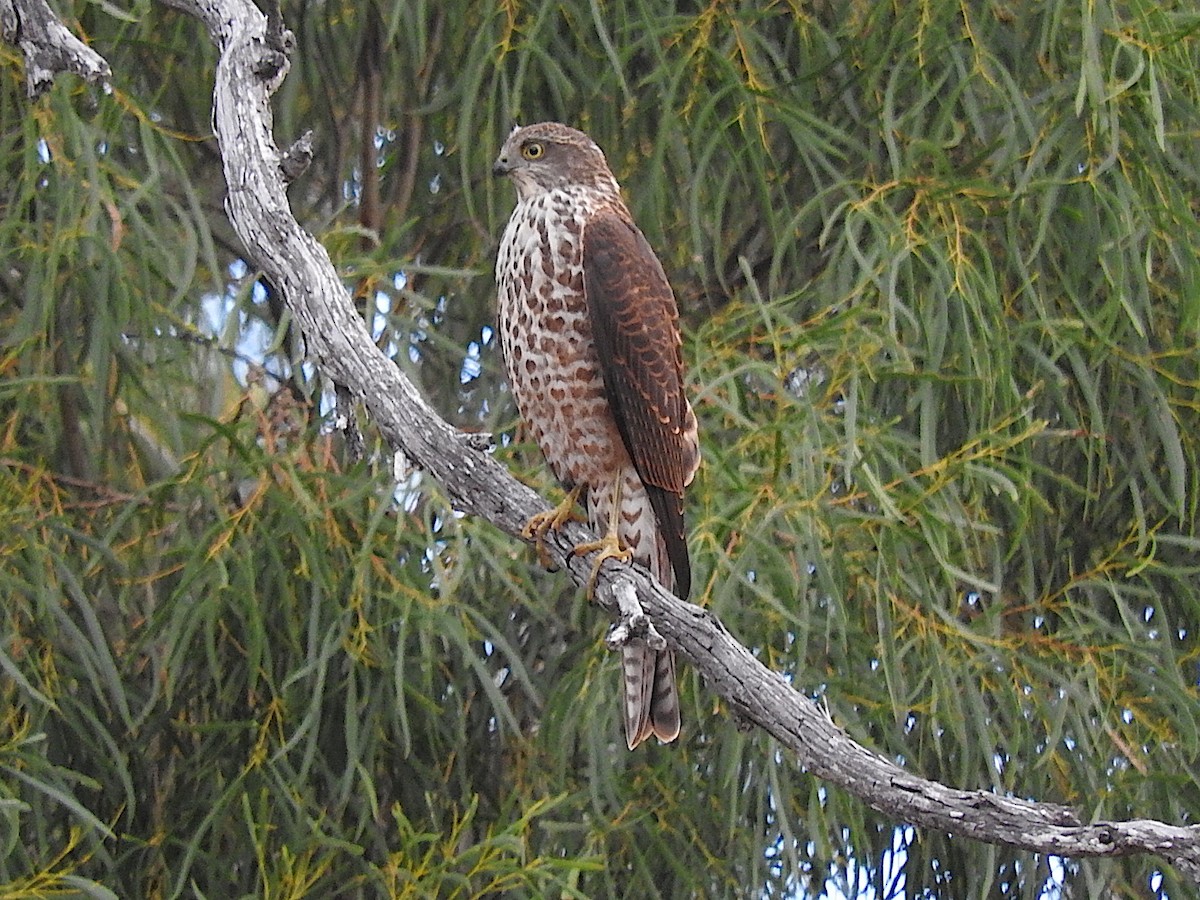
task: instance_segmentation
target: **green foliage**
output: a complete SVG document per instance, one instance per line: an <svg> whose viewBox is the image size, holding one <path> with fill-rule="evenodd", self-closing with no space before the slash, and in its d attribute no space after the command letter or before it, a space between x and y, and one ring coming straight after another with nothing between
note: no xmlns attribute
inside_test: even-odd
<svg viewBox="0 0 1200 900"><path fill-rule="evenodd" d="M861 741L945 783L1076 805L1085 815L1193 822L1200 817L1198 667L1200 244L1200 17L1188 2L657 5L643 3L315 5L284 9L298 46L276 106L279 142L315 127L318 156L291 193L298 215L326 242L379 337L451 421L502 435L500 455L549 491L535 451L516 439L491 327L493 243L512 204L510 189L485 177L512 120L561 119L587 128L606 152L678 289L705 461L688 501L697 598ZM76 24L114 67L115 93L100 96L65 78L37 105L25 101L19 54L4 47L0 92L0 896L167 897L783 896L855 893L1034 897L1061 876L1075 895L1188 894L1161 859L1066 862L901 827L807 776L758 733L742 733L684 667L685 732L676 746L625 752L616 716L617 662L601 647L602 618L559 576L486 523L459 517L419 472L395 481L382 447L352 468L324 426L329 402L275 296L246 271L221 209L224 188L208 125L213 54L197 23L166 9L88 4Z"/></svg>

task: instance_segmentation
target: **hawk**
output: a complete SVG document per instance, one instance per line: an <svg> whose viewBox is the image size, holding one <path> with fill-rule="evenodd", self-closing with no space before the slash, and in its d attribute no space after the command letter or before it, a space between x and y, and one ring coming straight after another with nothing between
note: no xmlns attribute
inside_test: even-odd
<svg viewBox="0 0 1200 900"><path fill-rule="evenodd" d="M494 174L508 176L516 186L518 201L502 237L496 265L500 336L507 374L521 416L554 473L569 493L556 510L532 518L525 536L540 536L564 523L581 497L591 529L604 539L575 549L642 563L662 585L686 599L691 579L683 516L683 490L691 483L700 461L696 418L683 390L683 367L676 301L660 263L633 220L601 150L585 133L560 123L542 123L513 129L493 166ZM632 639L623 648L625 734L631 750L652 734L665 743L676 738L681 725L672 650L653 651L644 640Z"/></svg>

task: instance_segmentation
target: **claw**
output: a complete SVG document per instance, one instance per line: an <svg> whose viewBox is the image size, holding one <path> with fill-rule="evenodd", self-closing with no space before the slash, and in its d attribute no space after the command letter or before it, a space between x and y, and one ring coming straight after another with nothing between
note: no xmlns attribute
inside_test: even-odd
<svg viewBox="0 0 1200 900"><path fill-rule="evenodd" d="M599 550L599 555L594 563L592 573L587 586L587 593L589 597L594 593L595 584L601 567L606 559L616 559L622 562L629 562L633 555L632 550L622 546L616 531L609 531L602 540L578 544L572 551L571 555L583 555Z"/></svg>
<svg viewBox="0 0 1200 900"><path fill-rule="evenodd" d="M582 484L575 486L559 504L551 510L547 510L534 514L528 521L521 532L526 539L542 539L548 531L560 529L568 521L581 518L575 513L575 507L583 488Z"/></svg>
<svg viewBox="0 0 1200 900"><path fill-rule="evenodd" d="M584 555L599 551L587 588L588 597L592 597L601 566L608 559L616 559L622 562L629 562L633 556L632 550L623 546L619 537L620 475L613 486L612 510L608 530L602 539L579 544L570 551L569 556ZM524 526L522 533L525 538L536 542L540 560L547 569L554 567L544 547L543 540L548 531L560 529L568 520L581 518L574 511L585 485L579 482L555 508L534 514Z"/></svg>
<svg viewBox="0 0 1200 900"><path fill-rule="evenodd" d="M529 540L535 540L540 562L548 569L554 568L553 562L549 557L542 542L548 531L560 529L567 521L580 518L575 511L575 507L584 485L579 484L569 492L562 502L552 509L537 513L530 518L522 530L523 536Z"/></svg>

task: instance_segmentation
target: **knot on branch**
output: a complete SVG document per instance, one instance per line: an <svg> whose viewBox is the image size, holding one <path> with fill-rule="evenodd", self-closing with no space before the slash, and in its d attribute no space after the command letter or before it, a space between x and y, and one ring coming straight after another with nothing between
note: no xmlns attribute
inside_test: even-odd
<svg viewBox="0 0 1200 900"><path fill-rule="evenodd" d="M268 46L259 57L253 68L254 74L265 82L280 81L288 66L288 57L286 53Z"/></svg>
<svg viewBox="0 0 1200 900"><path fill-rule="evenodd" d="M657 651L666 649L666 641L643 611L632 584L623 580L614 586L613 590L620 615L619 620L611 626L606 637L606 645L613 650L620 649L633 640L644 640L650 649Z"/></svg>
<svg viewBox="0 0 1200 900"><path fill-rule="evenodd" d="M489 432L464 432L464 443L470 449L477 452L486 453L492 452L496 446L495 437Z"/></svg>
<svg viewBox="0 0 1200 900"><path fill-rule="evenodd" d="M299 178L307 169L313 158L313 146L312 131L308 130L290 146L281 158L280 167L285 182L289 184Z"/></svg>
<svg viewBox="0 0 1200 900"><path fill-rule="evenodd" d="M286 74L289 63L290 56L296 45L295 35L284 26L279 0L268 0L265 11L266 17L265 31L262 39L265 47L253 68L255 75L269 84L273 90Z"/></svg>

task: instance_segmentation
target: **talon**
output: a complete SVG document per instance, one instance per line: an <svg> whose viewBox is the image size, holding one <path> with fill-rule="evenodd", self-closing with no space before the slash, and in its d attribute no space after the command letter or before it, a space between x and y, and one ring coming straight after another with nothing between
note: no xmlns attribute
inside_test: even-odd
<svg viewBox="0 0 1200 900"><path fill-rule="evenodd" d="M610 531L603 539L596 541L583 543L575 546L571 552L571 556L600 551L594 566L587 587L587 592L590 597L594 592L595 585L601 567L606 559L615 559L627 563L633 558L632 550L622 546L615 531Z"/></svg>
<svg viewBox="0 0 1200 900"><path fill-rule="evenodd" d="M584 486L580 484L571 490L561 503L552 509L537 513L530 518L522 530L522 534L526 539L535 541L540 561L546 569L554 569L553 562L549 557L542 542L547 532L551 530L558 530L568 521L581 518L575 513L575 506Z"/></svg>
<svg viewBox="0 0 1200 900"><path fill-rule="evenodd" d="M533 515L524 526L522 533L526 539L542 538L548 531L560 529L568 521L581 518L575 513L575 507L584 485L580 484L575 486L559 504L552 509L539 512Z"/></svg>

